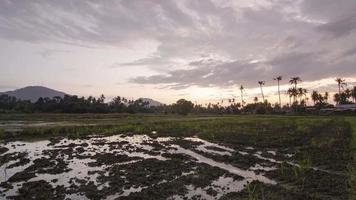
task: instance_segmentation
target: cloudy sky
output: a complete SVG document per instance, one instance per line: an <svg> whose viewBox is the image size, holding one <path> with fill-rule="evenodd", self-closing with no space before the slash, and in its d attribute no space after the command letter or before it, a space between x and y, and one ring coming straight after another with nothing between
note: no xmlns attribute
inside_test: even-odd
<svg viewBox="0 0 356 200"><path fill-rule="evenodd" d="M169 104L179 98L187 98L193 101L202 102L213 101L239 96L239 85L244 84L249 99L259 95L258 80L266 81L265 89L268 97L272 102L276 100L276 83L272 77L283 75L282 90L288 88L288 78L299 75L303 80L303 86L310 91L314 89L321 91L336 89L334 77L345 77L350 86L356 84L356 0L350 0L178 0L107 0L103 1L91 0L82 1L70 0L34 0L30 1L16 0L0 0L0 91L10 90L29 85L42 85L72 94L97 96L103 93L109 97L118 95L130 98L150 97ZM283 101L287 102L288 98L283 94Z"/></svg>

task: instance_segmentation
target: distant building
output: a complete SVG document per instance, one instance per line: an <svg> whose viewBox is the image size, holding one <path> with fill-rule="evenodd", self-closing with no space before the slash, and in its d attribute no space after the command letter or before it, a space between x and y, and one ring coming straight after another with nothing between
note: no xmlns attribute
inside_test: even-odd
<svg viewBox="0 0 356 200"><path fill-rule="evenodd" d="M339 104L341 105L336 105L335 107L335 111L356 111L356 104Z"/></svg>
<svg viewBox="0 0 356 200"><path fill-rule="evenodd" d="M343 112L356 112L356 104L339 104L332 108L326 108L320 109L321 112L326 113Z"/></svg>
<svg viewBox="0 0 356 200"><path fill-rule="evenodd" d="M314 106L306 106L305 108L306 112L313 112L317 111L316 107Z"/></svg>

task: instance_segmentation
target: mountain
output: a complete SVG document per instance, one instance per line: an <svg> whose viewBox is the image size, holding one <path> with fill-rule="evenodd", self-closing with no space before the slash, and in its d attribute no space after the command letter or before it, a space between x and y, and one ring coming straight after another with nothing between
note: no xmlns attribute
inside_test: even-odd
<svg viewBox="0 0 356 200"><path fill-rule="evenodd" d="M149 102L149 106L151 107L156 106L154 107L158 106L165 105L162 103L149 98L138 98L145 102Z"/></svg>
<svg viewBox="0 0 356 200"><path fill-rule="evenodd" d="M41 97L47 97L51 98L56 96L63 97L64 97L65 93L59 91L44 87L40 86L29 86L23 88L12 91L9 91L1 93L0 94L5 94L7 95L16 97L18 99L26 100L30 100L31 102L35 102Z"/></svg>

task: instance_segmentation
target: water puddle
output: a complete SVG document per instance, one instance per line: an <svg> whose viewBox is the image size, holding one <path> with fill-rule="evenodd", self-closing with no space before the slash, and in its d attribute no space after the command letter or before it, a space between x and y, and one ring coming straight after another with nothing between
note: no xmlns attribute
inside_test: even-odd
<svg viewBox="0 0 356 200"><path fill-rule="evenodd" d="M173 148L176 148L176 150L171 152L175 153L179 153L188 155L198 160L196 161L198 162L205 163L211 166L220 168L229 172L236 175L252 180L257 180L264 183L269 184L276 184L276 182L265 177L261 175L258 175L252 171L244 170L238 168L231 165L230 165L212 160L190 150L188 150L176 145L172 145Z"/></svg>
<svg viewBox="0 0 356 200"><path fill-rule="evenodd" d="M231 156L232 154L230 153L234 152L234 149L233 149L223 146L213 143L206 141L196 137L192 138L193 137L187 137L189 138L184 138L185 140L202 143L203 144L198 145L198 146L196 149L196 150L201 151L208 153L216 154L221 155L226 155Z"/></svg>
<svg viewBox="0 0 356 200"><path fill-rule="evenodd" d="M0 124L0 129L2 129L5 131L9 132L13 132L20 131L26 128L32 128L45 127L64 126L78 126L83 124L68 122L63 121L61 122L55 122L35 121L25 121L15 120L11 120L9 121L1 121ZM86 124L89 125L94 125L92 124Z"/></svg>
<svg viewBox="0 0 356 200"><path fill-rule="evenodd" d="M185 182L186 195L171 195L170 199L178 199L191 198L198 195L204 199L217 199L231 192L238 192L244 189L247 183L256 180L266 184L277 184L260 172L275 170L273 166L266 167L257 163L246 170L241 169L231 164L214 160L199 153L201 152L217 156L230 156L237 153L241 156L248 156L253 155L260 159L275 163L279 163L278 161L261 156L262 151L254 154L243 151L238 151L220 144L213 143L194 137L183 138L183 141L195 143L190 149L184 148L177 143L174 137L164 137L152 138L146 135L121 134L112 136L92 136L82 139L75 139L59 138L52 141L47 140L31 142L12 142L2 145L10 150L0 155L6 161L0 168L0 192L4 198L17 195L19 190L26 183L45 181L54 189L62 187L67 199L90 199L90 195L102 193L101 199L113 199L139 193L154 187L158 187ZM200 173L195 170L200 167L209 170L219 169L222 175L214 179L203 180L211 184L206 187L197 187L187 180L201 177ZM253 151L254 147L247 147L246 150ZM273 157L277 152L269 152ZM236 175L242 179L232 178Z"/></svg>

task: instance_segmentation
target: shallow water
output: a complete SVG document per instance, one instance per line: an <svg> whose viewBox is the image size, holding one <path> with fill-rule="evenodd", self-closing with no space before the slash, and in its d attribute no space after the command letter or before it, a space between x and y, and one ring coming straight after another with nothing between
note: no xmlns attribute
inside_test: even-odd
<svg viewBox="0 0 356 200"><path fill-rule="evenodd" d="M82 125L78 123L66 122L55 122L35 121L25 121L15 120L11 120L9 121L1 121L0 124L0 128L8 132L13 132L20 131L26 128L32 128L45 127L64 126L75 126ZM89 125L95 125L93 124L86 124Z"/></svg>
<svg viewBox="0 0 356 200"><path fill-rule="evenodd" d="M225 170L233 174L238 175L247 179L251 181L253 180L257 180L264 183L271 184L276 184L276 182L265 177L261 175L258 175L252 171L247 170L243 170L228 164L223 163L214 161L214 160L207 158L201 155L190 150L188 150L176 145L171 146L177 149L177 150L171 152L185 154L197 159L197 162L205 163L211 166L220 168L221 169Z"/></svg>
<svg viewBox="0 0 356 200"><path fill-rule="evenodd" d="M175 143L175 138L171 137L161 137L154 139L146 135L121 135L117 135L104 137L100 136L94 136L83 139L60 139L53 144L47 140L32 142L12 142L2 145L10 150L0 156L7 154L26 152L30 162L24 165L8 168L8 166L20 160L13 160L6 163L0 167L1 182L6 182L14 186L13 190L0 187L0 192L6 197L16 195L18 190L26 182L32 182L42 180L47 181L52 187L63 186L68 190L73 187L80 187L84 184L93 183L98 191L107 190L111 187L109 182L97 181L104 176L110 176L109 171L115 166L128 166L134 164L139 165L144 160L157 160L161 162L168 162L172 158L163 156L166 154L175 155L185 155L189 157L185 162L191 162L195 163L188 172L182 171L180 175L170 180L162 180L155 185L164 184L175 181L185 176L199 176L195 171L195 167L204 164L223 170L226 173L215 180L210 180L210 185L204 188L196 187L187 182L185 186L188 192L184 195L174 195L169 198L174 199L190 198L197 195L207 199L217 199L231 192L238 192L244 189L246 184L255 180L268 184L275 184L277 183L259 172L275 170L276 168L272 166L266 167L257 163L246 170L241 169L231 164L217 161L200 154L202 152L213 155L230 156L236 152L241 156L253 155L268 162L275 163L282 162L271 158L266 158L261 156L261 152L250 153L242 150L254 150L254 147L245 147L240 150L236 150L222 145L213 143L194 137L184 138L183 140L187 142L196 142L188 149L184 148ZM25 181L10 182L9 179L17 173L25 171L34 165L34 160L44 158L54 161L58 159L65 161L67 171L50 174L47 172L36 171L36 176ZM156 184L150 184L143 186L137 186L128 184L129 188L122 188L122 191L108 195L105 199L113 199L124 196L128 196L134 193L138 193ZM111 156L102 160L103 163L98 163L98 156L109 154L112 156L126 156L131 159L122 161L110 160ZM87 198L83 192L79 193L70 193L66 194L66 198L73 199L83 199ZM214 196L210 195L206 192L212 187L218 194ZM241 180L234 180L233 175L241 176ZM270 152L270 156L274 156L277 151ZM122 179L126 179L123 175Z"/></svg>

